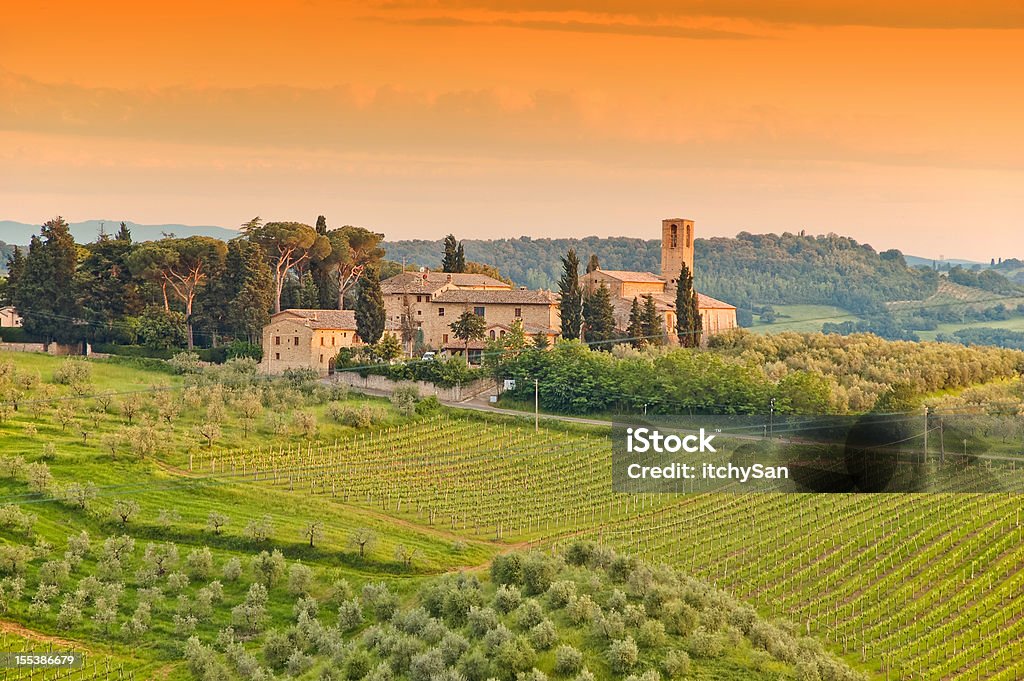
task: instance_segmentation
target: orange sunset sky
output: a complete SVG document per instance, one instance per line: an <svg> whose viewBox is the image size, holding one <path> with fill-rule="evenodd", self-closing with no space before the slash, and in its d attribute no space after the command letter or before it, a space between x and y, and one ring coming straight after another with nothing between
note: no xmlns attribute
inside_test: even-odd
<svg viewBox="0 0 1024 681"><path fill-rule="evenodd" d="M0 23L0 219L38 223L58 213L73 221L98 219L235 226L253 216L311 222L322 212L332 225L357 224L383 231L390 238L437 238L451 230L461 237L624 235L656 238L662 216L693 217L702 236L781 230L844 233L874 245L929 257L1024 257L1024 3L1017 1L749 0L461 0L361 2L285 1L68 2L5 2Z"/></svg>

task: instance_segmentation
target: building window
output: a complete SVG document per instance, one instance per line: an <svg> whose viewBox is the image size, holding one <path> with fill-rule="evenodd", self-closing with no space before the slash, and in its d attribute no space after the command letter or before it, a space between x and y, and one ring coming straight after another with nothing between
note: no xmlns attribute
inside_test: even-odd
<svg viewBox="0 0 1024 681"><path fill-rule="evenodd" d="M299 337L297 336L295 337L294 338L294 345L297 347L299 344Z"/></svg>
<svg viewBox="0 0 1024 681"><path fill-rule="evenodd" d="M416 312L417 316L421 316L422 314L422 310L417 310Z"/></svg>
<svg viewBox="0 0 1024 681"><path fill-rule="evenodd" d="M443 343L446 344L449 342L449 334L443 334Z"/></svg>
<svg viewBox="0 0 1024 681"><path fill-rule="evenodd" d="M336 345L336 335L332 335L331 339L332 343L331 342L332 347Z"/></svg>
<svg viewBox="0 0 1024 681"><path fill-rule="evenodd" d="M279 336L275 336L275 345L280 345L281 339L281 337Z"/></svg>
<svg viewBox="0 0 1024 681"><path fill-rule="evenodd" d="M517 319L522 317L522 308L518 307L514 309L514 315Z"/></svg>
<svg viewBox="0 0 1024 681"><path fill-rule="evenodd" d="M320 345L323 346L325 345L325 339L324 337L320 337Z"/></svg>
<svg viewBox="0 0 1024 681"><path fill-rule="evenodd" d="M491 340L495 340L496 336L495 329L494 331L493 329L489 331L489 337Z"/></svg>
<svg viewBox="0 0 1024 681"><path fill-rule="evenodd" d="M686 227L686 247L689 248L691 247L692 239L692 226L688 225Z"/></svg>
<svg viewBox="0 0 1024 681"><path fill-rule="evenodd" d="M478 307L474 307L474 314L478 316L483 317L485 316L485 308L481 306L476 306Z"/></svg>
<svg viewBox="0 0 1024 681"><path fill-rule="evenodd" d="M430 294L426 294L428 295L425 295L425 300L426 302L430 302L431 298Z"/></svg>
<svg viewBox="0 0 1024 681"><path fill-rule="evenodd" d="M440 317L444 317L445 315L445 308L443 307L439 307L438 310L438 316Z"/></svg>
<svg viewBox="0 0 1024 681"><path fill-rule="evenodd" d="M417 302L422 302L422 295L417 295Z"/></svg>
<svg viewBox="0 0 1024 681"><path fill-rule="evenodd" d="M280 353L275 353L275 360L280 360Z"/></svg>
<svg viewBox="0 0 1024 681"><path fill-rule="evenodd" d="M678 229L677 225L673 224L670 228L670 248L674 249L678 247Z"/></svg>
<svg viewBox="0 0 1024 681"><path fill-rule="evenodd" d="M321 354L319 356L319 362L322 364L324 361L324 356L325 355Z"/></svg>

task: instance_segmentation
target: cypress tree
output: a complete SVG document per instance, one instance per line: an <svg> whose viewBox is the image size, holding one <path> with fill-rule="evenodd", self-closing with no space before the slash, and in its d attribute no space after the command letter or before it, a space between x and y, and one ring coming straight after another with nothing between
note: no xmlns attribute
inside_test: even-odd
<svg viewBox="0 0 1024 681"><path fill-rule="evenodd" d="M310 270L316 290L315 301L307 306L316 307L323 309L336 309L338 305L338 284L333 272L338 255L333 250L334 243L332 243L332 252L326 257L318 259L311 263ZM320 236L327 236L329 231L325 216L321 215L317 219L315 229Z"/></svg>
<svg viewBox="0 0 1024 681"><path fill-rule="evenodd" d="M132 242L132 238L131 231L123 220L120 224L120 227L114 238L115 240L130 243Z"/></svg>
<svg viewBox="0 0 1024 681"><path fill-rule="evenodd" d="M634 297L631 306L627 331L627 335L631 344L635 347L642 347L645 343L644 325L641 308L638 299Z"/></svg>
<svg viewBox="0 0 1024 681"><path fill-rule="evenodd" d="M699 311L697 295L693 288L693 277L685 261L681 268L676 293L676 331L679 343L682 347L697 347L701 344L702 320Z"/></svg>
<svg viewBox="0 0 1024 681"><path fill-rule="evenodd" d="M456 249L455 266L454 272L458 273L462 273L466 272L467 266L463 243L460 241Z"/></svg>
<svg viewBox="0 0 1024 681"><path fill-rule="evenodd" d="M448 273L454 273L458 272L458 254L459 244L453 234L448 234L444 239L444 252L442 260L442 271Z"/></svg>
<svg viewBox="0 0 1024 681"><path fill-rule="evenodd" d="M656 345L663 343L664 330L661 316L656 307L656 304L651 294L646 294L642 315L642 327L648 344Z"/></svg>
<svg viewBox="0 0 1024 681"><path fill-rule="evenodd" d="M571 340L579 339L582 333L583 323L583 299L579 276L579 261L574 249L569 249L567 255L562 258L563 268L563 274L559 282L559 287L561 295L560 309L561 317L561 334L564 339Z"/></svg>
<svg viewBox="0 0 1024 681"><path fill-rule="evenodd" d="M598 257L596 254L592 254L589 259L587 264L586 271L588 274L596 270L600 269L600 266Z"/></svg>
<svg viewBox="0 0 1024 681"><path fill-rule="evenodd" d="M614 310L612 305L610 292L606 285L602 282L598 288L584 297L583 310L585 325L585 340L589 343L595 343L596 349L610 350L611 344L607 342L615 339L615 327Z"/></svg>
<svg viewBox="0 0 1024 681"><path fill-rule="evenodd" d="M383 333L386 319L382 292L379 277L379 272L376 266L367 266L359 284L359 290L355 307L356 331L363 343L370 345L377 343Z"/></svg>

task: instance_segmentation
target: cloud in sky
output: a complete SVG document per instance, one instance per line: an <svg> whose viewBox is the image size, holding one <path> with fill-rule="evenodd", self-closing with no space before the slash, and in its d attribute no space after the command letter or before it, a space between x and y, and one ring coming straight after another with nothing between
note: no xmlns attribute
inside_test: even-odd
<svg viewBox="0 0 1024 681"><path fill-rule="evenodd" d="M1024 29L1024 4L1002 0L778 0L768 2L761 0L435 0L426 6L454 9L483 9L505 12L578 12L647 18L724 18L793 25L838 26L863 26L895 28L957 29ZM384 7L407 8L424 4L384 3Z"/></svg>
<svg viewBox="0 0 1024 681"><path fill-rule="evenodd" d="M585 21L575 20L560 21L535 19L531 20L504 19L474 20L450 16L439 15L403 18L372 16L367 19L414 26L471 28L476 27L499 27L543 31L604 34L694 40L743 40L762 37L751 33L700 27L695 27L666 24Z"/></svg>

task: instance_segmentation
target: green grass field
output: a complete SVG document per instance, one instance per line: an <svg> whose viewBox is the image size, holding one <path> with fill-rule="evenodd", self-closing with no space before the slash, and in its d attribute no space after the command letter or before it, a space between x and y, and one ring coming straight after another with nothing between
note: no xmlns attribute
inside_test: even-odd
<svg viewBox="0 0 1024 681"><path fill-rule="evenodd" d="M983 321L968 323L959 323L939 324L936 329L927 331L916 331L917 335L923 340L935 340L938 334L951 334L956 331L963 329L974 328L993 328L1024 332L1024 316L1019 316L1004 320Z"/></svg>
<svg viewBox="0 0 1024 681"><path fill-rule="evenodd" d="M820 332L823 324L827 322L840 323L848 321L858 321L860 317L836 306L824 305L773 305L777 315L776 321L770 323L762 322L756 315L751 330L760 333L774 333L786 331L801 332Z"/></svg>
<svg viewBox="0 0 1024 681"><path fill-rule="evenodd" d="M560 423L537 432L517 419L439 411L403 414L396 406L315 385L265 385L255 379L216 384L105 362L92 362L90 385L57 386L50 381L64 360L29 354L0 354L6 395L17 392L18 410L5 409L0 427L0 607L3 619L38 636L53 636L91 646L146 678L218 678L215 662L236 648L213 642L233 625L243 650L263 664L267 628L286 632L290 644L318 661L292 675L312 679L325 670L323 644L296 615L299 598L316 598L330 627L340 594L382 580L404 608L416 608L416 591L444 574L465 571L484 577L494 557L530 546L564 551L583 537L652 562L667 562L755 607L762 616L789 619L788 633L815 636L817 643L874 678L1011 679L1024 672L1024 539L1019 496L947 494L881 496L752 494L628 495L611 493L608 431ZM777 649L766 658L755 642L709 657L694 656L690 678L795 678L800 654ZM267 581L266 623L248 635L244 609L265 572L249 565L260 551L278 551L288 566ZM561 636L588 650L603 650L609 641L578 632L554 615ZM103 539L125 534L135 539L135 550L115 566ZM247 420L244 397L257 385L262 392L260 416ZM150 388L130 423L122 407L132 391ZM290 574L298 562L312 569L313 581L296 591ZM365 408L373 412L370 424L347 425L340 413ZM217 578L224 593L210 612L199 607ZM617 678L597 655L587 654L596 678ZM179 555L158 575L155 560L172 543ZM193 634L205 642L182 664L182 642ZM89 483L95 485L84 509L68 490ZM41 463L53 477L44 491L32 491ZM79 556L68 539L85 530L91 541ZM705 640L691 632L677 643L699 652ZM220 434L210 443L196 431L215 420ZM93 396L99 389L119 392L104 409ZM124 631L138 617L148 618L145 633ZM106 625L99 614L113 600L114 621ZM211 549L208 569L194 562L205 547ZM538 654L537 664L550 672L552 653ZM709 636L728 635L724 625L707 624ZM243 574L229 578L231 560L240 560ZM125 523L114 511L137 503ZM56 592L37 603L51 581ZM266 538L252 530L266 520ZM370 536L363 555L356 540ZM89 582L91 574L117 575Z"/></svg>

